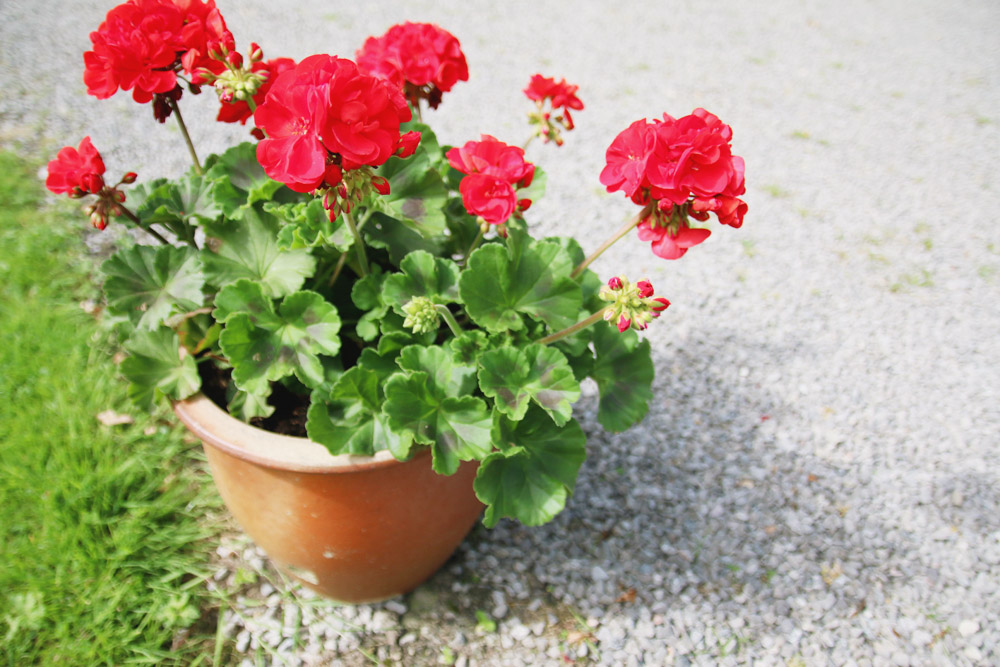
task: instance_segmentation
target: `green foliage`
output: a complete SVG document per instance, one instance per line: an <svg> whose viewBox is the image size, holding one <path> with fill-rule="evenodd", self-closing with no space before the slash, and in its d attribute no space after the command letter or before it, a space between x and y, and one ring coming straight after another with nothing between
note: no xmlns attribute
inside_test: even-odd
<svg viewBox="0 0 1000 667"><path fill-rule="evenodd" d="M212 250L202 250L205 275L209 283L220 288L243 277L259 281L267 294L273 297L285 296L299 289L307 277L313 274L317 265L307 249L281 249L277 241L279 223L272 215L256 208L245 210L242 221L223 221L204 225L206 234L218 241Z"/></svg>
<svg viewBox="0 0 1000 667"><path fill-rule="evenodd" d="M594 328L593 336L596 358L591 375L598 385L600 392L598 420L607 430L622 431L639 422L647 414L649 401L652 397L651 385L655 373L650 357L650 346L647 340L639 341L637 334L632 329L619 334L613 327L599 326Z"/></svg>
<svg viewBox="0 0 1000 667"><path fill-rule="evenodd" d="M202 291L205 281L200 257L197 252L188 247L158 246L132 246L116 253L101 266L105 278L105 292L111 313L127 316L139 329L152 330L169 321L170 316L198 309L203 301Z"/></svg>
<svg viewBox="0 0 1000 667"><path fill-rule="evenodd" d="M205 174L205 180L212 182L211 193L216 205L228 219L241 219L256 202L264 202L271 201L276 193L286 186L269 178L256 159L256 144L244 142L226 151L218 157L214 164Z"/></svg>
<svg viewBox="0 0 1000 667"><path fill-rule="evenodd" d="M181 350L177 334L167 327L161 327L152 331L139 331L133 334L124 347L132 354L121 363L121 372L130 381L129 394L134 401L146 409L151 409L156 398L161 395L178 400L191 396L200 389L201 382L194 359Z"/></svg>
<svg viewBox="0 0 1000 667"><path fill-rule="evenodd" d="M382 294L385 303L393 307L398 314L403 314L402 307L415 296L424 296L439 304L453 303L459 300L458 288L459 268L453 260L436 257L423 250L416 250L407 254L400 265L400 272L388 276L383 283Z"/></svg>
<svg viewBox="0 0 1000 667"><path fill-rule="evenodd" d="M279 247L284 250L329 246L345 253L353 243L353 238L340 216L331 222L328 212L323 208L322 199L317 198L308 201L279 204L272 202L264 202L263 209L284 223L279 230L277 237Z"/></svg>
<svg viewBox="0 0 1000 667"><path fill-rule="evenodd" d="M520 348L507 347L488 351L480 357L479 383L484 394L494 399L497 410L515 420L521 420L527 411L530 400L543 409L559 427L570 419L573 405L580 395L580 387L564 355L554 348L533 344Z"/></svg>

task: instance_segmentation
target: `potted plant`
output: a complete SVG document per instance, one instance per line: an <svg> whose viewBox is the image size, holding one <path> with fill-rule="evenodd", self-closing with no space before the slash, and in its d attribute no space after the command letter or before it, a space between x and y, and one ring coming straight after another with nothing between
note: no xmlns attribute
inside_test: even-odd
<svg viewBox="0 0 1000 667"><path fill-rule="evenodd" d="M533 238L528 207L542 195L546 178L519 147L486 135L455 147L443 146L423 119L468 72L458 39L436 25L404 23L366 41L352 59L326 55L266 60L256 43L242 56L213 0L131 0L110 10L84 57L87 92L102 99L126 90L161 123L175 117L194 164L183 177L138 182L131 171L112 185L91 138L61 150L49 166L48 189L84 200L93 226L103 230L111 219L143 231L102 265L107 306L128 357L120 365L136 403L149 408L162 397L172 400L179 418L203 441L220 493L247 532L285 569L324 594L344 601L379 600L413 588L442 564L484 509L487 527L507 516L537 526L563 509L585 455L585 434L571 413L584 377L594 378L600 391L598 420L607 430L624 431L647 413L653 375L649 343L637 335L670 304L645 280L596 275L588 267L597 256L634 229L659 257L676 260L709 235L708 218L739 228L745 213L743 160L731 154L731 129L702 108L685 117L634 121L612 141L600 182L634 201L636 213L589 256L574 238ZM219 95L218 122L253 123L252 140L200 160L182 119L180 98L208 86ZM529 117L534 136L556 147L574 126L572 112L584 109L574 86L535 74L524 92L536 104Z"/></svg>

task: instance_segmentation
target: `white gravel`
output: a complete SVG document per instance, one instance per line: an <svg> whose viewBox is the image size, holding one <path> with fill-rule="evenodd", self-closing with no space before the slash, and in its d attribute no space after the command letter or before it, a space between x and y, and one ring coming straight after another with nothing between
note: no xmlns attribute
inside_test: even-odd
<svg viewBox="0 0 1000 667"><path fill-rule="evenodd" d="M443 141L455 144L488 132L515 143L524 140L529 103L518 92L536 70L578 83L586 107L562 149L534 144L528 154L550 173L548 198L530 211L531 222L546 233L573 233L591 248L634 209L623 197L603 194L598 181L604 150L618 131L637 118L707 107L735 128L734 151L747 159L750 210L743 230L721 229L677 263L659 260L634 238L613 248L597 264L598 271L648 278L675 304L650 331L658 372L654 405L646 422L619 436L606 433L596 424L593 386L578 405L591 453L567 511L546 527L531 530L512 523L473 533L444 571L415 593L384 605L337 608L286 585L251 550L225 567L263 571L259 582L244 586L225 619L233 662L292 664L365 663L368 656L420 664L563 664L565 659L613 664L997 664L1000 660L1000 465L998 461L1000 362L1000 245L997 155L1000 151L1000 5L992 2L893 1L656 3L532 2L405 3L363 3L219 1L241 47L256 38L269 57L327 52L348 55L367 37L403 19L436 21L460 37L473 74L430 116ZM187 157L174 125L157 126L124 94L102 103L84 94L81 53L111 2L5 0L0 6L0 143L42 158L90 133L113 173L135 168L142 178L185 170ZM214 102L205 94L183 107L203 153L223 148L243 131L211 124ZM497 632L477 628L476 610L494 614ZM227 569L219 579L229 591L238 589Z"/></svg>

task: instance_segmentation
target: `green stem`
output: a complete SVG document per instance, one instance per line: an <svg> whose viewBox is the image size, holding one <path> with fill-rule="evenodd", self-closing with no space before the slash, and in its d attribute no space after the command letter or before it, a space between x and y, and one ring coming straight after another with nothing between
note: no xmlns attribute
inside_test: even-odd
<svg viewBox="0 0 1000 667"><path fill-rule="evenodd" d="M194 163L196 172L199 176L203 173L202 168L190 136L176 100L168 97L168 102L177 119L181 131L184 138L191 157Z"/></svg>
<svg viewBox="0 0 1000 667"><path fill-rule="evenodd" d="M346 222L352 234L354 241L354 245L359 265L360 273L361 277L366 277L369 273L369 269L365 247L357 226L354 221L353 216L350 212L345 211L343 215Z"/></svg>
<svg viewBox="0 0 1000 667"><path fill-rule="evenodd" d="M133 222L138 227L155 238L163 244L167 245L171 245L170 242L157 232L150 226L143 225L140 219L131 210L120 204L117 204L124 216Z"/></svg>
<svg viewBox="0 0 1000 667"><path fill-rule="evenodd" d="M482 241L484 237L485 231L483 226L481 225L478 233L468 250L466 252L462 260L462 264L466 265L469 257L475 249L479 246Z"/></svg>
<svg viewBox="0 0 1000 667"><path fill-rule="evenodd" d="M453 334L457 337L461 335L462 331L450 310L444 305L440 304L436 304L436 308L437 310L451 330Z"/></svg>
<svg viewBox="0 0 1000 667"><path fill-rule="evenodd" d="M537 135L533 134L526 140L521 149L526 151L528 147L532 142Z"/></svg>
<svg viewBox="0 0 1000 667"><path fill-rule="evenodd" d="M537 343L544 344L550 344L575 333L595 323L603 318L605 313L611 306L607 306L583 320L565 329L538 340Z"/></svg>
<svg viewBox="0 0 1000 667"><path fill-rule="evenodd" d="M347 261L348 253L344 252L340 256L333 272L327 284L327 288L332 288Z"/></svg>
<svg viewBox="0 0 1000 667"><path fill-rule="evenodd" d="M631 219L611 237L607 240L595 251L590 255L574 269L570 276L571 278L575 279L595 260L608 248L623 237L643 220L647 213L648 206Z"/></svg>

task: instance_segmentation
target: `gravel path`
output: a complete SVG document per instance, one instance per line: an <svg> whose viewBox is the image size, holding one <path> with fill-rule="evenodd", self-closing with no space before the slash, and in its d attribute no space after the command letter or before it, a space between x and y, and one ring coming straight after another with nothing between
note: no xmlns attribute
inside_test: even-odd
<svg viewBox="0 0 1000 667"><path fill-rule="evenodd" d="M593 386L576 409L589 437L589 456L569 508L549 526L531 530L512 523L474 532L443 571L414 594L380 605L336 608L282 582L250 545L235 539L220 546L218 584L235 599L225 626L235 644L234 662L364 664L369 657L421 664L563 664L567 659L617 664L997 664L1000 660L1000 409L1000 308L1000 194L996 156L1000 150L1000 5L989 1L705 2L667 8L661 3L471 2L445 9L427 0L408 2L408 14L389 14L390 3L219 1L241 47L256 38L270 57L352 52L364 39L403 19L436 21L461 38L473 78L449 94L431 120L444 142L457 143L487 132L516 143L524 139L527 102L518 92L536 70L578 82L586 107L562 150L534 144L528 154L550 173L548 198L529 213L544 232L572 232L591 248L635 208L620 196L604 195L597 180L610 139L634 119L707 107L735 129L734 151L747 159L750 213L742 230L722 229L678 263L658 260L634 238L611 249L595 268L648 278L675 304L650 332L658 372L654 405L645 422L620 436L606 433L596 424ZM186 153L173 125L156 126L123 94L102 103L83 94L81 53L110 2L4 0L0 7L0 143L43 156L90 133L114 173L135 168L142 178L186 169ZM223 148L243 131L211 124L214 102L205 94L184 108L202 152ZM477 609L497 620L496 632L476 620Z"/></svg>

